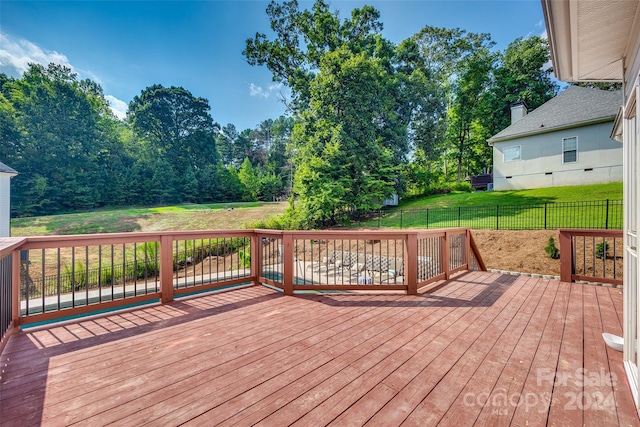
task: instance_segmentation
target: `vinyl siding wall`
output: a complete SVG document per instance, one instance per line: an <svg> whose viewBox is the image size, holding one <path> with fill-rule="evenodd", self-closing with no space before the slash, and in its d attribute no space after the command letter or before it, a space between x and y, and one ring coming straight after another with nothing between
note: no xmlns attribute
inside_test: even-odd
<svg viewBox="0 0 640 427"><path fill-rule="evenodd" d="M10 233L10 175L6 174L0 173L0 237L9 237Z"/></svg>
<svg viewBox="0 0 640 427"><path fill-rule="evenodd" d="M622 144L609 138L613 121L520 138L507 141L494 143L494 166L493 173L494 187L495 191L574 185L581 185L614 182L621 182L623 178L622 157ZM563 163L563 139L577 137L577 162ZM503 153L506 148L520 145L520 160L503 162Z"/></svg>

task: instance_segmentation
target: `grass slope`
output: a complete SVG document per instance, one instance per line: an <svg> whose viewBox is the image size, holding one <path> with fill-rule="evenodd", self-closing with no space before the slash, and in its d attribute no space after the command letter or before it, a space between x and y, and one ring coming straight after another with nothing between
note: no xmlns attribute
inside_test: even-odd
<svg viewBox="0 0 640 427"><path fill-rule="evenodd" d="M422 198L401 203L399 207L390 211L383 211L383 216L359 224L368 227L416 228L433 228L466 227L481 229L505 229L520 230L571 228L605 228L620 229L622 225L622 183L564 187L544 188L531 190L463 193L459 192ZM567 207L567 203L575 205Z"/></svg>
<svg viewBox="0 0 640 427"><path fill-rule="evenodd" d="M403 209L422 208L439 208L465 206L508 205L539 204L550 203L584 201L605 200L622 200L622 183L610 183L606 184L563 187L553 187L528 190L472 192L456 192L443 195L436 195L399 203L399 208Z"/></svg>

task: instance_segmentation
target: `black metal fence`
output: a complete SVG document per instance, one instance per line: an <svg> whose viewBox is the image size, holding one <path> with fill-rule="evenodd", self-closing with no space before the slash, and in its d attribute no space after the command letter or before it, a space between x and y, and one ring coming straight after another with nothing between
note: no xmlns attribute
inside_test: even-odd
<svg viewBox="0 0 640 427"><path fill-rule="evenodd" d="M596 229L623 229L623 200L601 200L597 201L569 202L517 205L465 206L446 208L396 209L352 213L352 226L357 227L427 228L469 227L475 229L518 230L554 229L565 228Z"/></svg>

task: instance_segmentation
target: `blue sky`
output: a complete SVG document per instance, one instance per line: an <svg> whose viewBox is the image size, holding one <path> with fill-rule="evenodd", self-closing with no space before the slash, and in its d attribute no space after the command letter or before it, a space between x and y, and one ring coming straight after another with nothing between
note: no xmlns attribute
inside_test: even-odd
<svg viewBox="0 0 640 427"><path fill-rule="evenodd" d="M3 0L0 4L0 71L18 78L29 62L43 63L55 62L70 65L81 78L90 78L101 84L114 109L122 114L128 103L146 87L155 84L182 86L197 96L209 99L213 119L223 125L231 122L240 130L252 128L265 119L275 118L286 112L283 103L277 98L287 90L272 83L270 72L264 67L250 66L241 55L246 40L258 32L269 34L270 28L266 13L267 1L74 1L19 1ZM496 49L504 50L513 39L545 33L540 0L466 1L390 1L329 1L330 5L343 17L348 16L353 8L369 4L380 10L386 38L397 43L416 33L426 25L451 28L458 27L471 32L488 32L496 43ZM301 8L310 8L313 2L300 1Z"/></svg>

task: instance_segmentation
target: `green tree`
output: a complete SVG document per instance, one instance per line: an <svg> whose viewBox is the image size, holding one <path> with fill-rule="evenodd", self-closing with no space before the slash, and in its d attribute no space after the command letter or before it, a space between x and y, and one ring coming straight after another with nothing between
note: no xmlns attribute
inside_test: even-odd
<svg viewBox="0 0 640 427"><path fill-rule="evenodd" d="M405 160L408 149L407 129L415 106L411 75L404 75L397 66L396 47L382 37L378 11L369 6L353 10L349 19L341 20L338 14L330 11L327 3L317 0L310 10L299 11L296 0L281 3L271 2L267 10L275 35L271 41L262 33L249 40L243 53L251 65L265 65L272 71L274 80L288 84L293 98L289 105L298 119L294 129L290 152L295 164L294 190L300 198L299 207L307 226L338 222L350 209L368 209L379 206L384 198L395 191L400 164Z"/></svg>
<svg viewBox="0 0 640 427"><path fill-rule="evenodd" d="M3 132L8 139L5 149L10 152L6 161L21 173L12 182L13 213L24 215L40 214L92 208L109 202L102 190L111 180L103 168L101 156L112 142L108 130L109 124L115 119L111 113L99 85L88 80L80 80L68 67L52 64L46 67L32 63L20 79L0 78L3 98L1 102Z"/></svg>
<svg viewBox="0 0 640 427"><path fill-rule="evenodd" d="M458 68L459 75L452 89L453 98L450 106L448 122L447 140L455 158L457 166L457 181L461 182L463 178L463 170L464 162L467 161L467 174L475 172L469 168L472 157L479 161L480 165L476 165L476 170L491 163L486 153L486 136L480 121L484 98L490 88L490 73L493 68L494 55L490 53L488 47L477 50L467 61Z"/></svg>
<svg viewBox="0 0 640 427"><path fill-rule="evenodd" d="M383 199L394 191L395 179L398 171L393 152L384 145L384 123L397 120L392 107L395 102L393 86L390 82L390 77L377 58L371 58L365 53L354 54L345 48L324 55L318 74L311 83L310 89L312 109L303 113L301 123L294 125L294 142L297 150L295 158L297 172L294 179L296 191L300 198L300 207L310 226L337 222L352 207L365 210L378 207Z"/></svg>
<svg viewBox="0 0 640 427"><path fill-rule="evenodd" d="M148 151L147 156L161 161L154 166L154 174L158 173L157 164L161 164L172 169L164 173L175 177L184 176L188 170L194 173L187 179L173 179L163 185L174 185L158 199L163 200L173 199L182 200L181 194L189 200L194 198L193 193L200 187L194 185L194 177L202 176L208 165L217 164L218 158L214 135L218 128L209 114L210 106L206 99L193 96L188 90L180 87L172 87L166 88L161 85L152 85L144 90L131 101L126 117L137 137L144 142L144 148Z"/></svg>
<svg viewBox="0 0 640 427"><path fill-rule="evenodd" d="M533 110L555 96L558 90L558 85L552 81L552 70L545 65L550 61L548 41L537 36L533 36L525 39L519 38L513 41L499 58L493 73L493 80L490 92L485 99L485 104L481 116L489 138L510 125L510 105L517 102L525 102L529 110Z"/></svg>
<svg viewBox="0 0 640 427"><path fill-rule="evenodd" d="M258 195L260 186L260 182L256 173L248 157L244 159L244 160L238 172L238 178L242 184L243 189L242 201L253 201L257 200Z"/></svg>

